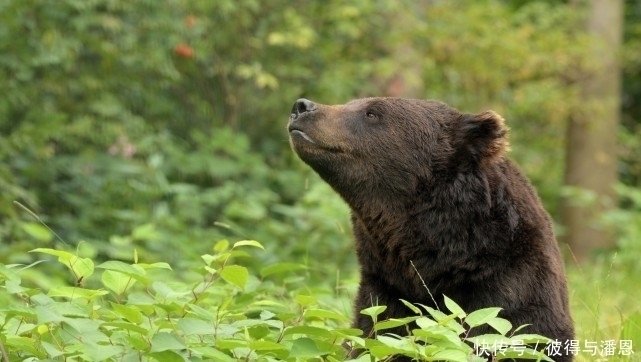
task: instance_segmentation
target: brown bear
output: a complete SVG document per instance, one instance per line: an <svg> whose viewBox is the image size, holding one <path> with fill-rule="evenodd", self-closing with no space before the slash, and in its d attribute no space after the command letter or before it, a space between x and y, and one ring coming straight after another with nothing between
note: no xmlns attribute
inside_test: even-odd
<svg viewBox="0 0 641 362"><path fill-rule="evenodd" d="M344 105L322 105L303 98L295 101L288 124L291 145L300 158L317 172L349 205L361 280L355 301L355 326L372 336L372 320L358 311L375 304L388 306L382 318L396 318L413 314L399 299L444 309L442 296L447 295L468 312L487 307L503 307L500 316L509 320L514 326L531 325L518 333L538 333L563 343L573 339L573 327L569 310L567 289L561 255L553 233L551 221L533 187L506 155L508 129L499 115L491 111L475 114L462 113L439 101L396 98L367 98L354 100ZM557 361L572 361L572 355L551 356ZM476 333L492 333L491 328ZM392 332L403 334L403 328Z"/></svg>

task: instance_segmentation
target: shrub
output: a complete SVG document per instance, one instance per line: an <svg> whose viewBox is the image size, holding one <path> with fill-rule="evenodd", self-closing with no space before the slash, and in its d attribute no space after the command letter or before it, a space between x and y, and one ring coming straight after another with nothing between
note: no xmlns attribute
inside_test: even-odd
<svg viewBox="0 0 641 362"><path fill-rule="evenodd" d="M40 261L30 265L0 265L0 284L7 293L0 314L0 346L5 361L65 360L104 361L202 361L336 361L351 360L342 344L363 352L353 361L382 361L399 354L422 360L481 361L469 344L475 344L500 359L517 357L550 360L522 343L548 342L546 338L534 335L507 335L512 328L509 322L498 317L499 308L489 308L466 314L454 301L445 298L449 313L420 305L406 304L416 315L400 319L376 320L386 306L374 306L361 311L375 320L376 336L360 336L361 331L349 327L347 314L338 307L341 296L332 295L329 302L322 296L329 291L310 289L296 277L305 266L292 263L277 263L265 266L256 274L240 263L250 257L250 248L263 249L263 245L253 240L238 241L233 244L223 240L216 243L211 254L202 255L200 267L196 270L197 280L181 281L173 275L169 264L161 262L150 264L140 262L134 252L133 263L110 260L96 265L92 259L62 250L39 248L32 252L56 257L71 273L70 283L50 285L44 288L29 286L22 282L22 275L44 267ZM468 338L470 330L484 324L491 326L499 333ZM408 338L385 334L385 329L405 326L412 333Z"/></svg>

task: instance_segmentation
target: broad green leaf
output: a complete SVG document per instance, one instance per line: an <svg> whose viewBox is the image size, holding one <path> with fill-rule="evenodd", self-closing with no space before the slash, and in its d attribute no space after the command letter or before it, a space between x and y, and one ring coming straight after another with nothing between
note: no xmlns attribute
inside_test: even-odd
<svg viewBox="0 0 641 362"><path fill-rule="evenodd" d="M553 341L549 338L541 335L535 334L520 334L511 337L511 340L516 341L520 341L524 343L525 344L546 344L551 342Z"/></svg>
<svg viewBox="0 0 641 362"><path fill-rule="evenodd" d="M416 314L418 315L422 315L422 313L420 309L418 307L411 303L405 300L401 299L400 300L401 302Z"/></svg>
<svg viewBox="0 0 641 362"><path fill-rule="evenodd" d="M187 335L211 335L216 334L216 328L212 323L208 323L200 319L192 318L182 318L178 320L178 327Z"/></svg>
<svg viewBox="0 0 641 362"><path fill-rule="evenodd" d="M468 362L468 358L469 354L457 349L444 349L434 353L431 357L438 361L466 362Z"/></svg>
<svg viewBox="0 0 641 362"><path fill-rule="evenodd" d="M80 258L75 256L69 261L69 265L68 265L78 279L86 279L93 274L94 270L94 264L92 260L88 258Z"/></svg>
<svg viewBox="0 0 641 362"><path fill-rule="evenodd" d="M47 248L37 248L30 251L31 252L36 252L50 255L55 256L57 256L61 262L66 263L73 257L75 256L74 254L67 252L59 250Z"/></svg>
<svg viewBox="0 0 641 362"><path fill-rule="evenodd" d="M463 343L457 334L448 328L440 325L436 325L425 329L421 329L413 330L412 333L417 336L422 338L429 343L436 343L437 341L441 341L453 347L460 348L463 344Z"/></svg>
<svg viewBox="0 0 641 362"><path fill-rule="evenodd" d="M475 348L481 348L493 353L497 350L504 348L513 344L513 340L508 337L498 334L485 334L482 335L466 338L466 340L474 344Z"/></svg>
<svg viewBox="0 0 641 362"><path fill-rule="evenodd" d="M53 238L53 234L48 228L43 225L39 223L31 222L21 222L20 226L28 235L41 242L45 242L49 241Z"/></svg>
<svg viewBox="0 0 641 362"><path fill-rule="evenodd" d="M111 290L118 295L122 295L124 293L136 283L136 280L131 276L123 273L110 270L105 270L102 274L101 278L103 285Z"/></svg>
<svg viewBox="0 0 641 362"><path fill-rule="evenodd" d="M310 308L304 311L304 316L307 318L333 319L336 320L347 320L350 319L346 316L337 312L332 311L323 309L315 308Z"/></svg>
<svg viewBox="0 0 641 362"><path fill-rule="evenodd" d="M377 322L374 326L374 330L376 331L393 328L406 325L414 321L419 317L415 316L411 316L413 317L399 318L400 319L393 318Z"/></svg>
<svg viewBox="0 0 641 362"><path fill-rule="evenodd" d="M112 260L104 262L97 266L98 268L120 272L128 275L135 276L143 276L146 274L143 268L142 268L136 264L132 265L119 261Z"/></svg>
<svg viewBox="0 0 641 362"><path fill-rule="evenodd" d="M123 347L117 346L105 345L93 343L85 343L81 346L80 350L83 354L85 359L91 361L109 361L112 357L116 357L117 355L121 355L123 351Z"/></svg>
<svg viewBox="0 0 641 362"><path fill-rule="evenodd" d="M301 305L301 306L306 307L315 303L316 303L318 298L316 296L312 296L300 294L295 295L295 301Z"/></svg>
<svg viewBox="0 0 641 362"><path fill-rule="evenodd" d="M236 265L228 265L219 271L222 278L226 281L239 287L243 290L246 285L249 273L246 267Z"/></svg>
<svg viewBox="0 0 641 362"><path fill-rule="evenodd" d="M492 307L494 308L488 308L477 310L471 313L466 317L464 321L471 327L476 327L486 323L491 320L497 317L498 314L501 310L501 308Z"/></svg>
<svg viewBox="0 0 641 362"><path fill-rule="evenodd" d="M387 308L386 306L373 306L364 309L360 311L361 314L370 316L370 317L374 318L384 312Z"/></svg>
<svg viewBox="0 0 641 362"><path fill-rule="evenodd" d="M35 306L35 312L37 317L37 321L39 324L56 323L61 322L68 319L57 311L51 308L43 306Z"/></svg>
<svg viewBox="0 0 641 362"><path fill-rule="evenodd" d="M203 357L211 359L212 361L221 362L236 362L238 360L212 347L204 346L193 346L189 349L203 356Z"/></svg>
<svg viewBox="0 0 641 362"><path fill-rule="evenodd" d="M438 323L431 319L426 317L421 317L416 320L417 325L421 328L424 329L425 329L429 327L438 325Z"/></svg>
<svg viewBox="0 0 641 362"><path fill-rule="evenodd" d="M140 324L143 320L142 314L137 306L124 305L111 302L110 304L114 312L123 318L135 324Z"/></svg>
<svg viewBox="0 0 641 362"><path fill-rule="evenodd" d="M251 340L248 345L250 349L252 349L258 351L270 351L287 350L285 346L281 344L275 342L264 340Z"/></svg>
<svg viewBox="0 0 641 362"><path fill-rule="evenodd" d="M243 348L248 346L248 341L235 339L218 339L215 341L216 347L217 347L223 350L231 350L237 348Z"/></svg>
<svg viewBox="0 0 641 362"><path fill-rule="evenodd" d="M142 268L146 270L153 269L161 269L172 270L171 266L167 263L163 262L158 262L150 264L142 263L137 263L133 266L137 266Z"/></svg>
<svg viewBox="0 0 641 362"><path fill-rule="evenodd" d="M128 332L134 332L146 336L150 332L146 329L132 323L122 322L104 322L101 326L105 328L109 327L111 329L115 329L127 331L127 335L132 335Z"/></svg>
<svg viewBox="0 0 641 362"><path fill-rule="evenodd" d="M8 351L24 351L32 354L37 357L44 360L47 356L42 350L37 347L32 338L23 337L19 336L15 336L8 334L4 342L5 346Z"/></svg>
<svg viewBox="0 0 641 362"><path fill-rule="evenodd" d="M97 290L87 289L76 287L63 287L55 287L50 290L46 295L53 297L63 297L72 299L79 298L89 300L105 295L109 294L109 292L105 290Z"/></svg>
<svg viewBox="0 0 641 362"><path fill-rule="evenodd" d="M502 335L506 335L512 328L512 324L507 320L502 318L497 317L487 321L487 324L491 326Z"/></svg>
<svg viewBox="0 0 641 362"><path fill-rule="evenodd" d="M269 335L270 331L270 328L266 325L258 325L246 329L246 331L251 339L254 340L259 340ZM274 322L281 323L283 322L277 321L270 321L268 322Z"/></svg>
<svg viewBox="0 0 641 362"><path fill-rule="evenodd" d="M177 338L174 334L166 332L160 332L153 336L151 340L151 347L150 352L159 352L171 350L181 350L186 348L184 342Z"/></svg>
<svg viewBox="0 0 641 362"><path fill-rule="evenodd" d="M229 247L229 241L225 239L218 241L213 248L213 249L216 253L220 253L228 249Z"/></svg>
<svg viewBox="0 0 641 362"><path fill-rule="evenodd" d="M302 359L318 357L323 354L319 349L315 342L309 338L299 338L294 341L291 347L289 357L292 358L304 358Z"/></svg>
<svg viewBox="0 0 641 362"><path fill-rule="evenodd" d="M451 313L456 315L456 317L460 318L464 318L466 315L465 311L456 303L451 299L444 295L443 294L445 306L447 307L447 308Z"/></svg>
<svg viewBox="0 0 641 362"><path fill-rule="evenodd" d="M41 345L42 347L47 354L48 357L52 358L56 358L63 355L64 351L60 350L59 347L51 343L42 340Z"/></svg>
<svg viewBox="0 0 641 362"><path fill-rule="evenodd" d="M299 334L309 336L313 336L325 338L329 338L332 336L332 332L325 328L313 326L302 325L300 326L296 326L288 327L284 330L283 335L294 335Z"/></svg>
<svg viewBox="0 0 641 362"><path fill-rule="evenodd" d="M69 268L73 273L76 278L81 279L81 278L85 279L92 275L94 270L94 264L92 260L88 258L81 258L71 253L59 250L52 249L46 248L39 248L29 251L32 252L37 252L59 257L58 258L58 261Z"/></svg>
<svg viewBox="0 0 641 362"><path fill-rule="evenodd" d="M179 353L172 350L167 349L162 351L154 352L149 353L149 356L154 358L156 361L169 362L184 362L185 360Z"/></svg>
<svg viewBox="0 0 641 362"><path fill-rule="evenodd" d="M264 248L262 244L257 241L253 240L243 240L236 242L232 247L232 249L237 247L246 246L250 246L262 249L264 250Z"/></svg>

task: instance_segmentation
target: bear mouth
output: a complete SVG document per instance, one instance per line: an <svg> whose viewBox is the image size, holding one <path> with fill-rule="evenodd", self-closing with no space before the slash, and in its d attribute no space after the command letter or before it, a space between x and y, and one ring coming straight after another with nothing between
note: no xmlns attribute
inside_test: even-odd
<svg viewBox="0 0 641 362"><path fill-rule="evenodd" d="M294 127L289 128L290 137L293 141L295 139L299 140L302 138L305 143L309 145L308 149L312 149L321 150L326 152L337 153L343 153L343 151L340 147L326 144L326 143L315 140L302 130L298 128Z"/></svg>
<svg viewBox="0 0 641 362"><path fill-rule="evenodd" d="M316 142L306 133L301 130L297 129L290 129L290 134L293 138L294 135L302 137L302 138L308 142L313 143L311 144L316 144Z"/></svg>

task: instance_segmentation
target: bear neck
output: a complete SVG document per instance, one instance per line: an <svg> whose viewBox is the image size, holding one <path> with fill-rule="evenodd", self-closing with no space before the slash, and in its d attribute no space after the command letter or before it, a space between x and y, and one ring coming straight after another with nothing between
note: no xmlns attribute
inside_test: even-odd
<svg viewBox="0 0 641 362"><path fill-rule="evenodd" d="M488 173L469 172L453 174L452 178L418 182L412 190L404 193L391 193L376 197L376 190L366 189L344 197L352 211L352 221L354 229L359 228L361 233L367 235L368 242L389 248L389 244L402 243L406 240L419 240L423 243L436 248L442 248L452 241L450 235L461 235L460 231L481 220L491 221L493 209L505 209L504 200L493 196L500 189L504 187L492 177L493 172ZM448 215L447 219L442 215Z"/></svg>

